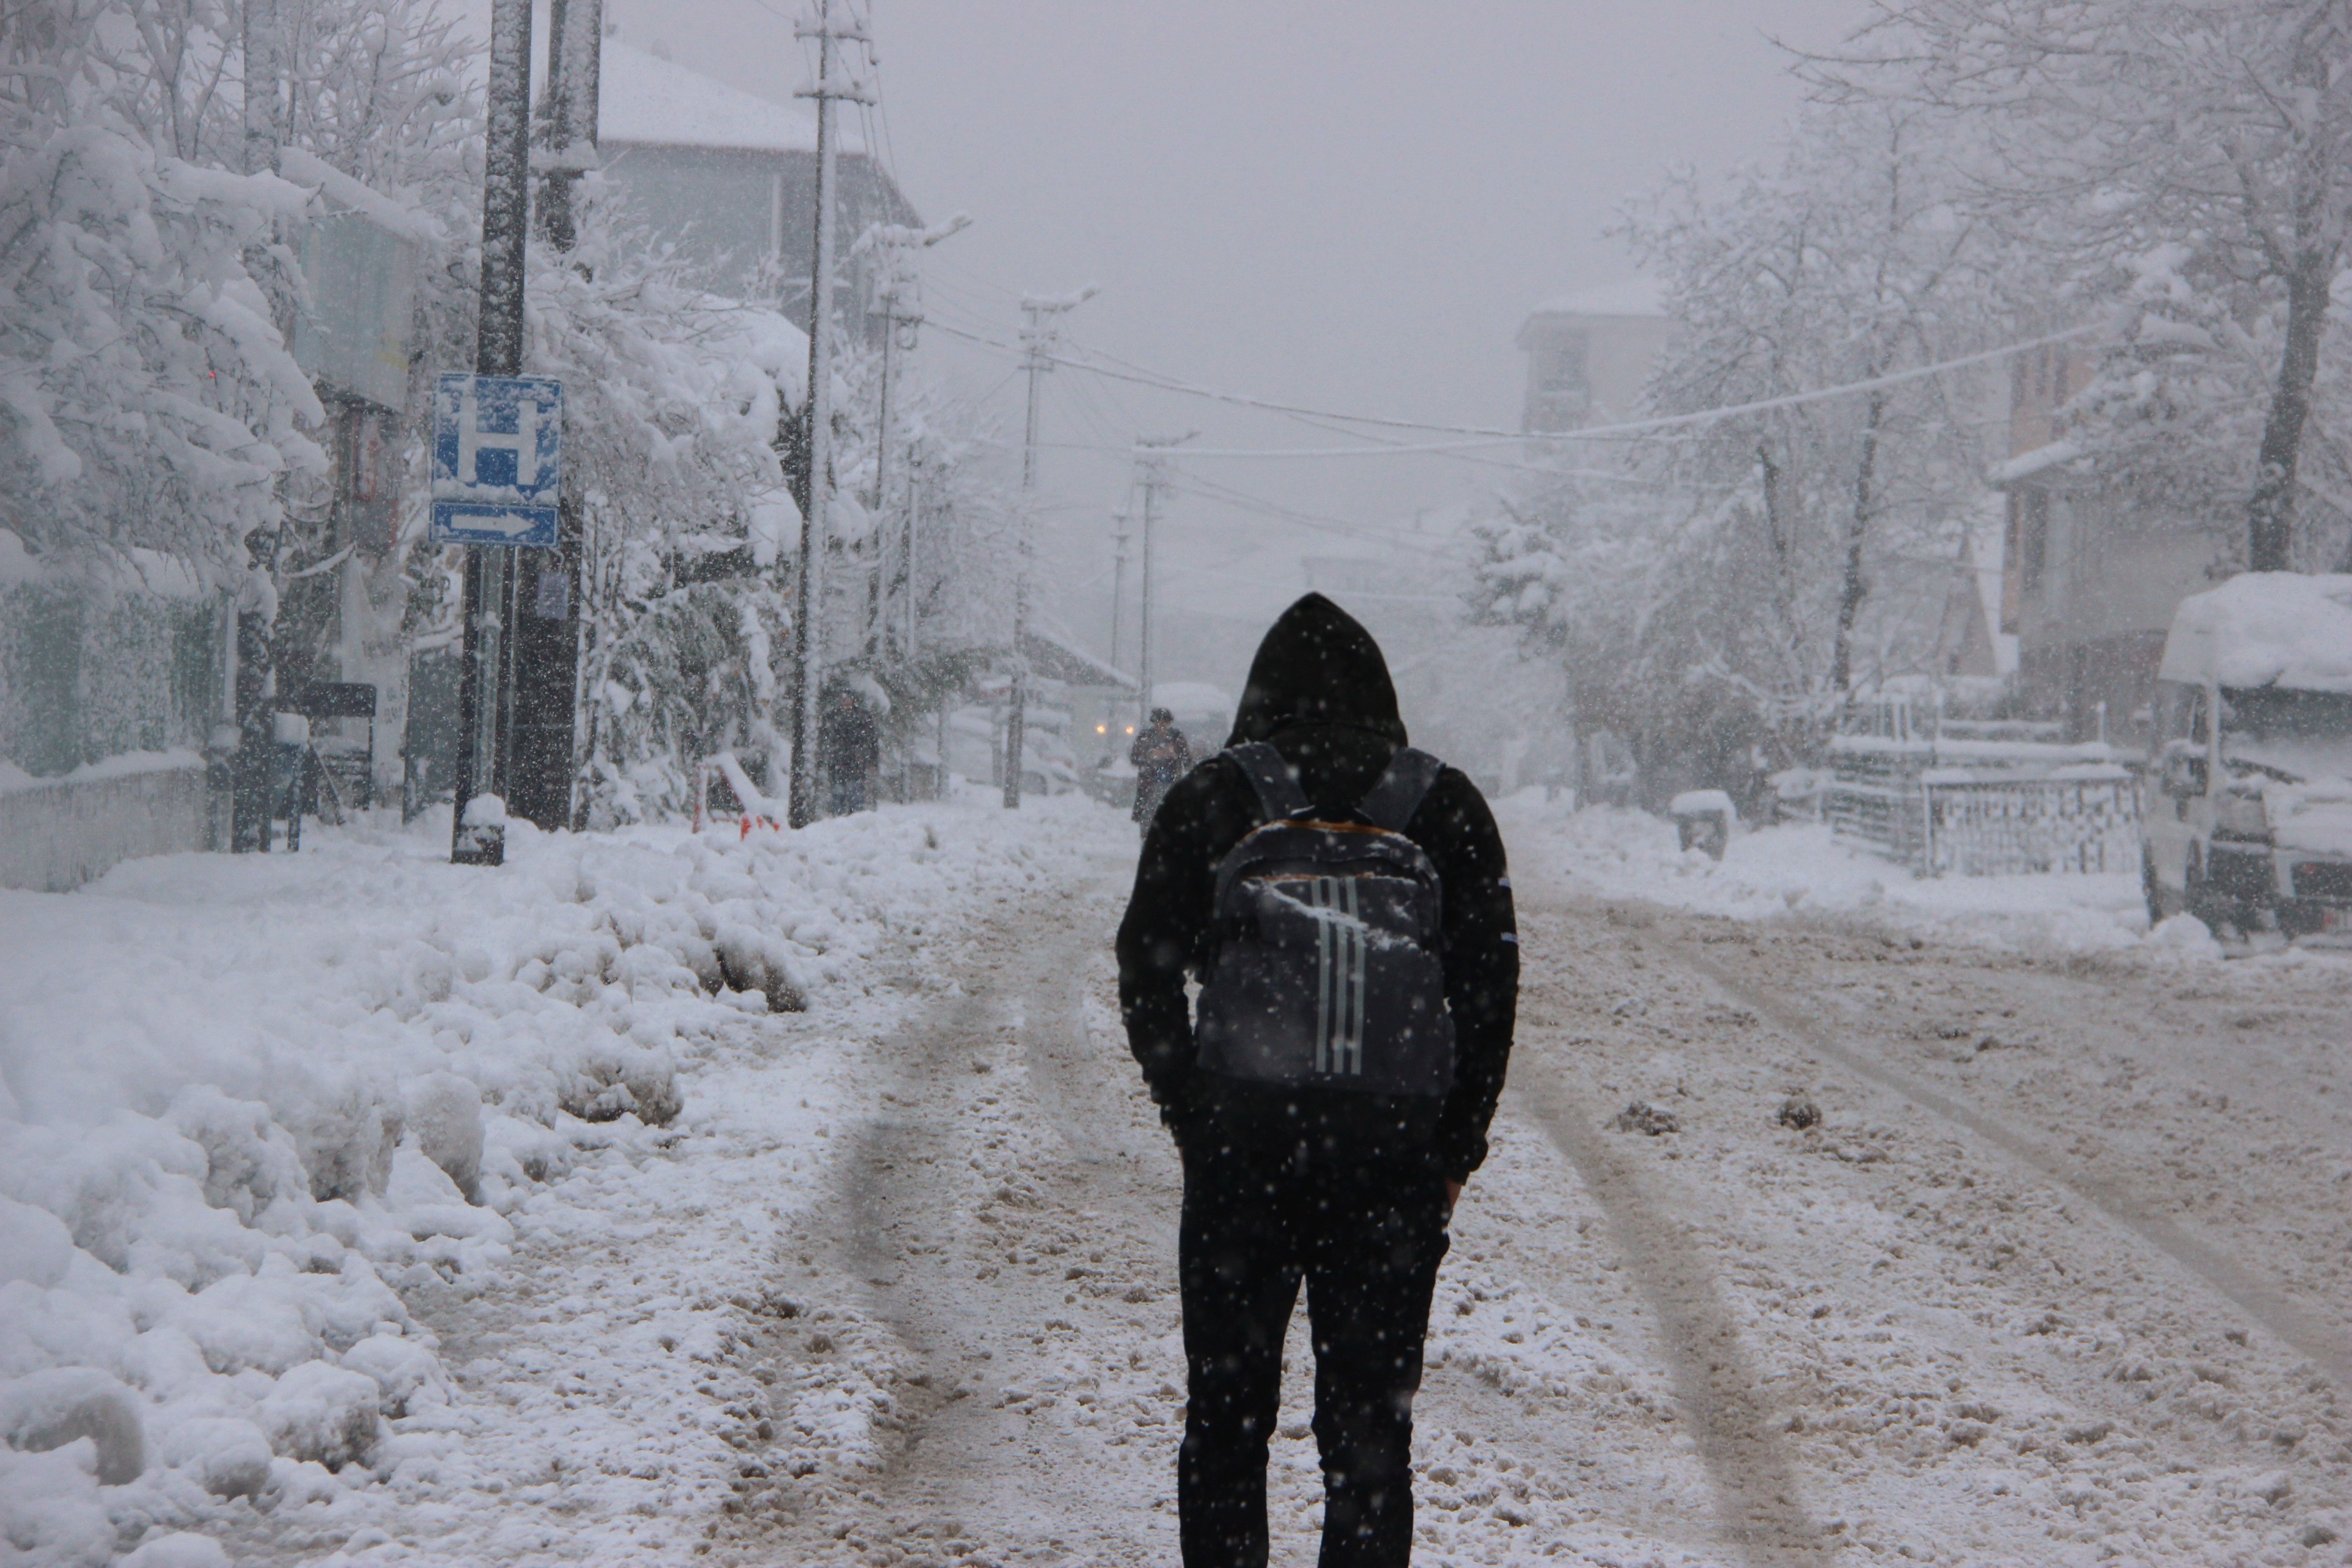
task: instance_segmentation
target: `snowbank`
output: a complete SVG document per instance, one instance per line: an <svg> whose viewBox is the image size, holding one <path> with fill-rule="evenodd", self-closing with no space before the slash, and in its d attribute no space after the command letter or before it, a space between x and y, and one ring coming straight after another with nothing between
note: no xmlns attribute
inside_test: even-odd
<svg viewBox="0 0 2352 1568"><path fill-rule="evenodd" d="M2044 946L2074 952L2137 945L2148 929L2141 889L2135 876L2029 876L1914 879L1904 868L1865 854L1835 838L1826 826L1776 826L1735 837L1719 863L1699 849L1683 850L1674 824L1636 810L1601 806L1574 811L1531 788L1496 803L1516 877L1522 886L1648 900L1706 913L1749 921L1791 912L1864 915L1892 928L2018 948Z"/></svg>
<svg viewBox="0 0 2352 1568"><path fill-rule="evenodd" d="M771 1011L846 1007L870 989L877 960L975 889L1038 875L1029 843L1055 833L1051 802L1021 821L954 806L869 814L793 833L667 828L577 837L510 826L508 865L493 872L446 864L446 819L407 836L321 832L302 856L170 856L126 864L76 895L0 894L0 1553L56 1564L179 1560L172 1531L206 1529L254 1504L352 1510L369 1487L426 1485L455 1433L474 1426L411 1300L416 1290L478 1292L499 1285L536 1194L600 1150L655 1157L698 1119L696 1078Z"/></svg>

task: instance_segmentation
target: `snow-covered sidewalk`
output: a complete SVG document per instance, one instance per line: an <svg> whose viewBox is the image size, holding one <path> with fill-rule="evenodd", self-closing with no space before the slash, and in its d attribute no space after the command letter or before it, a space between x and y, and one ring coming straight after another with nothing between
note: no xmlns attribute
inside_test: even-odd
<svg viewBox="0 0 2352 1568"><path fill-rule="evenodd" d="M1720 863L1697 849L1683 850L1674 823L1635 809L1601 806L1574 809L1529 788L1496 804L1520 881L1591 896L1640 899L1695 912L1748 921L1791 914L1854 918L1910 934L2000 947L2094 952L2141 946L2150 931L2138 879L2134 874L1919 878L1837 839L1824 825L1779 826L1735 833Z"/></svg>
<svg viewBox="0 0 2352 1568"><path fill-rule="evenodd" d="M298 857L174 857L131 863L75 896L0 893L0 1509L7 1550L41 1563L206 1563L235 1555L467 1562L555 1555L682 1561L738 1468L736 1444L775 1436L773 1419L713 1380L730 1343L795 1309L768 1289L775 1240L824 1190L835 1128L863 1113L860 1054L938 983L993 899L1073 881L1090 857L1129 849L1132 830L1114 815L1069 798L1012 814L955 807L892 809L793 833L519 837L499 872L447 867L442 833L320 835ZM870 1458L887 1400L847 1363L776 1409L783 1462L809 1470Z"/></svg>

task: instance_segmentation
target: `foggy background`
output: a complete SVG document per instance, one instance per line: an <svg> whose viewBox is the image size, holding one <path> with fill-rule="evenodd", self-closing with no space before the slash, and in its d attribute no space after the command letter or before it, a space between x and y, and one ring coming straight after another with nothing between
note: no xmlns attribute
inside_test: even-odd
<svg viewBox="0 0 2352 1568"><path fill-rule="evenodd" d="M880 65L875 129L892 174L929 222L968 212L974 226L925 254L925 309L932 323L1012 342L1021 294L1103 289L1066 320L1069 340L1199 385L1318 407L1517 430L1526 371L1512 334L1538 300L1630 277L1621 247L1603 237L1619 205L1683 162L1707 173L1769 154L1798 97L1774 38L1802 48L1833 45L1858 13L1847 0L1619 0L1612 4L1229 4L1215 0L876 0L872 20ZM1184 637L1187 612L1262 623L1307 585L1306 556L1445 552L1446 509L1510 473L1506 447L1475 460L1430 455L1323 459L1185 458L1160 533L1161 676L1236 683L1251 649L1218 623ZM1328 447L1362 443L1297 420L1063 370L1048 378L1043 426L1041 567L1047 612L1108 652L1112 510L1128 503L1133 436L1199 429L1198 447ZM607 0L622 38L749 91L787 101L810 71L785 0ZM1009 446L1018 448L1024 394L1010 354L925 329L922 368L983 403ZM1123 662L1133 665L1135 571L1129 566Z"/></svg>

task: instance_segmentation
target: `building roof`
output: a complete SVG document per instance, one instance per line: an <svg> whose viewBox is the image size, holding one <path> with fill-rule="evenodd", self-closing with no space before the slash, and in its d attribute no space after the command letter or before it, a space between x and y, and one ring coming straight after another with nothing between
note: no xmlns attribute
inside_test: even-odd
<svg viewBox="0 0 2352 1568"><path fill-rule="evenodd" d="M780 102L743 91L615 38L607 38L601 51L598 109L600 142L692 147L763 153L814 152L817 117L812 101ZM843 127L840 150L852 154L865 151L858 136Z"/></svg>
<svg viewBox="0 0 2352 1568"><path fill-rule="evenodd" d="M1132 692L1140 689L1137 679L1088 653L1068 633L1048 626L1033 625L1024 630L1024 650L1035 675L1077 686L1109 688Z"/></svg>
<svg viewBox="0 0 2352 1568"><path fill-rule="evenodd" d="M1601 316L1659 317L1664 316L1661 288L1654 279L1638 278L1612 285L1561 294L1538 303L1531 311L1532 315L1556 314Z"/></svg>

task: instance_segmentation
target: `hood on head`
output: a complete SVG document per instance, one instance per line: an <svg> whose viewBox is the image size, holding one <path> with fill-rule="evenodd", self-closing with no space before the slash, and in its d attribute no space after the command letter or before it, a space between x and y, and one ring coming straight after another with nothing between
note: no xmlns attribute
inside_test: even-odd
<svg viewBox="0 0 2352 1568"><path fill-rule="evenodd" d="M1230 745L1266 740L1284 728L1298 723L1333 723L1362 729L1403 745L1408 740L1385 659L1373 638L1360 624L1325 596L1312 592L1291 605L1271 627L1258 648L1238 706Z"/></svg>

